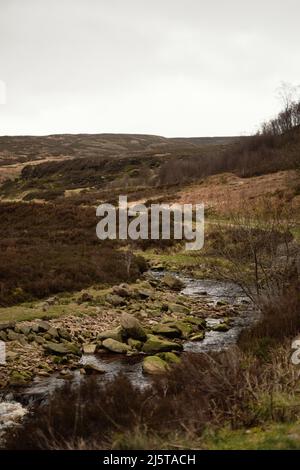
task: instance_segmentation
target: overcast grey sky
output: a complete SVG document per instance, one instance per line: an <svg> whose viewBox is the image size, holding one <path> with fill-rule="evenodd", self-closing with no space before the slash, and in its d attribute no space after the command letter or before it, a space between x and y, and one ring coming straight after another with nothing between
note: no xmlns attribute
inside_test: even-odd
<svg viewBox="0 0 300 470"><path fill-rule="evenodd" d="M37 0L0 0L0 80L6 84L7 102L0 105L0 134L35 134L91 132L144 133L172 136L204 136L245 134L256 130L260 122L274 114L280 105L274 93L281 81L300 84L300 0Z"/></svg>

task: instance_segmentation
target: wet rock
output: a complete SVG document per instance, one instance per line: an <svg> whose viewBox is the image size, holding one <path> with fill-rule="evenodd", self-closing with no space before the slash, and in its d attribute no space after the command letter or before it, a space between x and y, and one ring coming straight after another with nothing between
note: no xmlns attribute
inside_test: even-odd
<svg viewBox="0 0 300 470"><path fill-rule="evenodd" d="M178 321L171 324L171 323L168 325L172 326L172 325L180 331L181 335L181 337L186 338L188 338L194 331L194 327L189 323L182 321Z"/></svg>
<svg viewBox="0 0 300 470"><path fill-rule="evenodd" d="M156 355L159 357L169 364L171 365L178 364L182 361L181 360L179 356L172 352L163 352Z"/></svg>
<svg viewBox="0 0 300 470"><path fill-rule="evenodd" d="M131 347L128 345L115 340L110 338L108 338L104 340L103 339L102 346L112 352L119 353L126 353L129 351L131 351Z"/></svg>
<svg viewBox="0 0 300 470"><path fill-rule="evenodd" d="M222 332L226 332L230 329L230 325L229 327L228 323L221 323L217 325L215 325L212 329L213 331Z"/></svg>
<svg viewBox="0 0 300 470"><path fill-rule="evenodd" d="M85 372L87 375L100 374L105 374L106 372L101 366L96 363L94 363L90 362L92 363L87 363L83 365L83 368Z"/></svg>
<svg viewBox="0 0 300 470"><path fill-rule="evenodd" d="M168 370L168 364L164 360L157 356L149 356L145 358L144 357L142 368L143 366L143 371L145 374L156 375L160 375L165 374Z"/></svg>
<svg viewBox="0 0 300 470"><path fill-rule="evenodd" d="M121 315L120 322L121 326L126 333L126 335L134 339L142 340L142 341L146 339L147 336L145 331L138 320L132 315L129 314L125 312Z"/></svg>
<svg viewBox="0 0 300 470"><path fill-rule="evenodd" d="M114 294L108 294L106 297L107 302L114 306L120 306L125 304L124 298L118 295Z"/></svg>
<svg viewBox="0 0 300 470"><path fill-rule="evenodd" d="M148 335L147 337L147 341L145 342L143 346L142 351L148 354L161 352L165 352L174 350L178 351L182 350L182 345L178 343L172 342L159 338L154 335Z"/></svg>
<svg viewBox="0 0 300 470"><path fill-rule="evenodd" d="M190 341L199 341L203 340L205 336L205 332L203 331L201 331L201 332L194 335L189 338Z"/></svg>
<svg viewBox="0 0 300 470"><path fill-rule="evenodd" d="M85 343L87 344L83 344L82 349L83 349L83 353L86 354L94 354L96 350L97 345L95 344L89 343Z"/></svg>
<svg viewBox="0 0 300 470"><path fill-rule="evenodd" d="M173 290L180 290L184 287L184 283L181 280L174 276L169 274L166 274L162 279L163 284Z"/></svg>
<svg viewBox="0 0 300 470"><path fill-rule="evenodd" d="M106 330L102 332L100 332L97 336L97 340L99 340L101 341L105 339L110 338L120 342L122 342L123 338L123 330L121 326L118 327L110 330Z"/></svg>
<svg viewBox="0 0 300 470"><path fill-rule="evenodd" d="M164 336L172 338L180 337L181 335L181 331L177 328L175 326L171 326L166 324L158 324L160 325L156 325L152 328L152 332L155 334Z"/></svg>

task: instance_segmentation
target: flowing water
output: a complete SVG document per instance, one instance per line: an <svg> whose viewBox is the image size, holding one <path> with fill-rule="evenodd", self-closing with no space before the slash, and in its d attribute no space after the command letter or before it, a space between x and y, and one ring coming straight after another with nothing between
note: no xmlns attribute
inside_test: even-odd
<svg viewBox="0 0 300 470"><path fill-rule="evenodd" d="M0 438L7 428L21 419L26 414L28 405L34 400L44 400L57 388L64 385L66 379L59 375L54 374L47 378L36 378L30 386L23 390L21 395L0 398ZM184 282L185 286L181 293L187 296L191 296L196 299L204 298L208 304L214 305L219 301L225 302L230 307L246 306L247 301L241 289L234 283L211 280L200 280L186 277L178 276ZM194 353L220 351L226 350L230 345L235 344L241 331L255 323L259 318L258 313L254 311L250 304L233 319L229 332L206 331L204 340L197 342L186 341L184 345L184 352L190 352ZM98 381L109 381L121 372L127 376L133 383L141 387L151 385L151 378L142 373L142 360L140 356L129 357L109 354L103 355L82 355L81 364L93 362L107 373L98 376ZM214 326L220 322L220 318L207 318L207 326ZM74 385L85 378L77 370L73 378ZM158 278L166 273L155 273L150 273Z"/></svg>

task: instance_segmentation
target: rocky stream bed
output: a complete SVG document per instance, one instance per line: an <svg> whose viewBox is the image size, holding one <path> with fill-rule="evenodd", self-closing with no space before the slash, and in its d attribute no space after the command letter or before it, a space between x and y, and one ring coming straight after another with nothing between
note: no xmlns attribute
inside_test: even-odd
<svg viewBox="0 0 300 470"><path fill-rule="evenodd" d="M0 366L0 439L8 427L20 424L34 400L45 400L58 387L62 386L66 380L73 381L74 385L90 374L97 375L97 380L108 381L122 371L131 381L141 387L150 386L152 375L163 374L181 360L182 354L221 351L235 343L242 329L251 326L259 317L238 286L228 282L195 279L173 273L151 271L133 285L114 286L103 298L94 298L87 292L82 292L77 300L83 307L87 304L93 307L93 314L72 315L50 320L43 319L16 323L0 323L0 338L6 345L7 364ZM44 303L43 310L52 303L61 302L61 298L51 298Z"/></svg>

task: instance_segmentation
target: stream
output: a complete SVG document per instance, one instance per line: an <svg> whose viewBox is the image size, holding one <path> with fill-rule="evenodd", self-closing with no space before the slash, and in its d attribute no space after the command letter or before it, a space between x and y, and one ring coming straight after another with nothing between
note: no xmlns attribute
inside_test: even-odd
<svg viewBox="0 0 300 470"><path fill-rule="evenodd" d="M240 332L254 324L259 319L259 315L248 302L241 289L235 284L228 282L212 280L203 280L177 275L186 285L180 293L186 296L191 296L195 299L205 298L207 304L216 306L217 302L225 302L230 307L243 307L242 312L233 317L231 327L228 332L206 331L204 340L196 342L185 341L183 352L196 353L223 351L237 342ZM0 439L7 428L20 420L27 413L27 409L34 400L44 400L59 387L63 386L66 380L58 373L45 378L37 377L33 383L18 393L0 396ZM104 354L82 355L81 364L94 362L107 372L98 376L97 381L109 381L121 372L127 376L133 384L143 387L151 385L151 376L144 375L142 371L142 356L127 357L122 355ZM206 318L207 326L212 327L221 322L220 318ZM72 380L75 385L84 379L79 370L75 372ZM150 272L157 279L166 272Z"/></svg>

